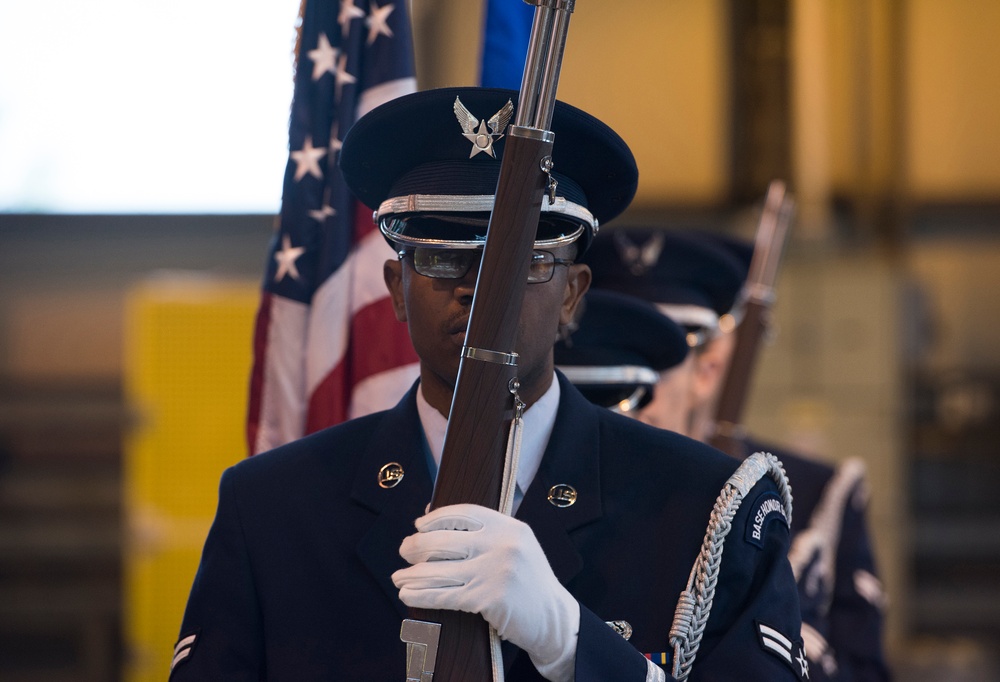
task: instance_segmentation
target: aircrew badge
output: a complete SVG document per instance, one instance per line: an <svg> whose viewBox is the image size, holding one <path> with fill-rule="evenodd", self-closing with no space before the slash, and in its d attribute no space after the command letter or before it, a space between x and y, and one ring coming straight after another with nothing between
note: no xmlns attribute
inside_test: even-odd
<svg viewBox="0 0 1000 682"><path fill-rule="evenodd" d="M480 120L465 107L457 95L453 107L457 119L463 131L463 135L473 144L469 158L473 157L482 152L486 153L496 159L493 143L503 137L505 129L513 115L514 109L512 102L508 99L507 103L488 120Z"/></svg>

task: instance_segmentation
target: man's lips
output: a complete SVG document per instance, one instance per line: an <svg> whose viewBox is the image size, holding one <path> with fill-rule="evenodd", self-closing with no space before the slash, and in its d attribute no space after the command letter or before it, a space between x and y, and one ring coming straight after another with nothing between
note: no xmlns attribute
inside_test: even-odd
<svg viewBox="0 0 1000 682"><path fill-rule="evenodd" d="M449 334L453 334L463 332L467 330L470 319L470 312L467 308L456 310L449 318L446 327Z"/></svg>
<svg viewBox="0 0 1000 682"><path fill-rule="evenodd" d="M447 328L448 334L453 337L460 337L460 339L464 344L464 341L468 325L468 317L461 318L463 319L453 321Z"/></svg>

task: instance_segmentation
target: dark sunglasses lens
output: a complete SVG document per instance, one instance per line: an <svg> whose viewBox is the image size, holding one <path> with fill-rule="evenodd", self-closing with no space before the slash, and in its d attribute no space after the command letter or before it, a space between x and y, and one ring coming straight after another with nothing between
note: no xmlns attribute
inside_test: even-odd
<svg viewBox="0 0 1000 682"><path fill-rule="evenodd" d="M464 277L470 269L473 262L478 256L478 252L471 250L455 250L418 248L413 251L414 268L419 274L433 278L454 279Z"/></svg>
<svg viewBox="0 0 1000 682"><path fill-rule="evenodd" d="M482 254L481 250L418 248L412 250L414 268L418 274L428 277L440 279L459 279L465 277L472 267L478 261ZM552 253L543 251L533 251L529 267L527 281L531 283L543 283L551 280L556 262Z"/></svg>

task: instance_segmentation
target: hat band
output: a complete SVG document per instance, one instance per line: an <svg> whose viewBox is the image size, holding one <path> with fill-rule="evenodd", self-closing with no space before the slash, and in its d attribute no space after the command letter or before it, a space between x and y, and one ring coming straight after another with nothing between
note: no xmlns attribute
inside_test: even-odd
<svg viewBox="0 0 1000 682"><path fill-rule="evenodd" d="M631 384L642 384L655 385L659 380L659 374L655 371L648 367L628 365L618 366L570 366L559 365L559 369L574 385Z"/></svg>
<svg viewBox="0 0 1000 682"><path fill-rule="evenodd" d="M492 212L496 195L440 195L412 194L405 196L395 197L382 202L375 214L376 222L386 215L402 213L425 212ZM588 209L579 204L569 201L563 197L557 197L553 203L546 194L543 198L541 209L542 213L554 213L581 222L596 230L599 222Z"/></svg>
<svg viewBox="0 0 1000 682"><path fill-rule="evenodd" d="M469 240L453 240L437 238L416 237L392 230L388 223L393 221L380 220L378 224L380 232L391 242L399 246L415 248L420 247L450 249L481 249L485 244L485 238L480 238ZM534 240L532 249L550 249L575 242L583 234L585 229L583 225L579 225L576 230L568 234L553 238Z"/></svg>
<svg viewBox="0 0 1000 682"><path fill-rule="evenodd" d="M655 305L659 311L679 325L709 329L715 329L719 322L719 316L710 309L694 305L658 303Z"/></svg>

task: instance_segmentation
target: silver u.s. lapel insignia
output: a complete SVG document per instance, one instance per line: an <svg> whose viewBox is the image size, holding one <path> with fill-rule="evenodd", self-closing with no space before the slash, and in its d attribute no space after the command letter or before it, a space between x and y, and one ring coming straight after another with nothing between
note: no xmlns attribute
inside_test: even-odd
<svg viewBox="0 0 1000 682"><path fill-rule="evenodd" d="M481 120L471 113L460 100L457 96L453 106L454 113L463 131L463 136L473 144L469 158L473 157L483 151L492 157L496 158L493 146L494 142L503 137L503 133L513 114L514 108L510 100L490 118Z"/></svg>

